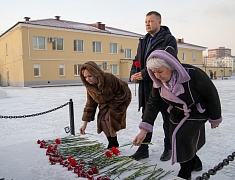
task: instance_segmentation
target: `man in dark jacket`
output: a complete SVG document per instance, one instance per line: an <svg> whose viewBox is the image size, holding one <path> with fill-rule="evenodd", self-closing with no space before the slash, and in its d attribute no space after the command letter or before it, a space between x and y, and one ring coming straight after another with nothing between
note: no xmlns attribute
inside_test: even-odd
<svg viewBox="0 0 235 180"><path fill-rule="evenodd" d="M130 73L130 79L133 83L138 81L139 85L139 106L138 111L142 106L142 114L144 113L145 107L149 97L152 87L153 83L147 71L146 64L146 60L150 53L155 50L164 47L171 46L178 52L176 39L171 33L168 27L164 26L161 26L161 14L155 11L150 11L146 16L145 24L147 33L144 38L140 38L136 56L135 57ZM163 126L165 136L164 141L164 151L159 160L166 161L171 159L171 146L169 134L169 115L167 111L168 106L164 101L161 105L161 113L164 121ZM137 151L132 155L130 157L136 160L138 160L149 157L148 145L144 144L141 144ZM148 132L144 141L148 143L152 140L152 133ZM136 67L137 61L139 61L140 67Z"/></svg>

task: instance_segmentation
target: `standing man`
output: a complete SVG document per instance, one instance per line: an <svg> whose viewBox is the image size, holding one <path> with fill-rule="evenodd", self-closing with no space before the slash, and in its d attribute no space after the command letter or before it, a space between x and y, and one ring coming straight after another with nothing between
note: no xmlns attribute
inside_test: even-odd
<svg viewBox="0 0 235 180"><path fill-rule="evenodd" d="M164 26L161 26L161 14L155 11L151 11L146 14L145 24L147 33L144 38L140 38L136 56L135 57L130 73L130 78L131 82L139 82L139 105L138 112L142 106L142 116L145 109L146 104L148 101L149 97L152 87L153 83L147 71L146 64L146 60L152 51L169 46L171 46L178 52L176 39L171 33L168 27ZM168 106L164 101L161 105L161 112L163 119L163 127L165 136L164 141L164 151L160 158L161 161L167 161L171 159L171 144L169 134L169 115L167 111ZM136 152L132 155L130 157L136 160L138 160L149 157L149 152L148 148L149 148L147 144L141 144ZM152 138L152 132L148 132L144 141L145 142L150 143ZM137 61L140 63L139 72L136 72L137 67L135 66Z"/></svg>

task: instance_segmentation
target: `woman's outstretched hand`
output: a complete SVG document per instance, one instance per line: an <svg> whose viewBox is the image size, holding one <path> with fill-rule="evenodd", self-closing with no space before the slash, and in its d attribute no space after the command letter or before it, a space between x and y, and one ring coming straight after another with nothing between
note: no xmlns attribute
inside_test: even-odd
<svg viewBox="0 0 235 180"><path fill-rule="evenodd" d="M211 128L213 129L219 127L219 124L211 124Z"/></svg>
<svg viewBox="0 0 235 180"><path fill-rule="evenodd" d="M85 134L85 131L86 127L85 129L83 125L80 129L80 134Z"/></svg>
<svg viewBox="0 0 235 180"><path fill-rule="evenodd" d="M80 134L85 134L85 130L88 122L86 121L85 120L82 126L79 130L80 130Z"/></svg>
<svg viewBox="0 0 235 180"><path fill-rule="evenodd" d="M144 140L146 136L147 132L146 130L140 129L140 131L138 135L134 138L133 143L135 146L140 146L141 144Z"/></svg>

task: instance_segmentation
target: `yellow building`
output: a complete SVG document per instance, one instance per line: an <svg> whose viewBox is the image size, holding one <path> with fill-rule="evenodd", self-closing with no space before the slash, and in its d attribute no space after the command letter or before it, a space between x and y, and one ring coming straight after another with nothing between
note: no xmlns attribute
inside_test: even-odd
<svg viewBox="0 0 235 180"><path fill-rule="evenodd" d="M231 61L229 62L225 60L224 63L226 64L225 66L213 65L211 59L207 56L203 57L203 53L202 52L208 48L200 46L199 46L187 43L185 43L183 39L177 39L178 49L179 50L178 55L179 60L183 63L191 64L200 68L209 76L210 74L210 72L216 73L217 75L217 77L224 79L224 77L230 77L232 74L233 69L231 63L233 62Z"/></svg>
<svg viewBox="0 0 235 180"><path fill-rule="evenodd" d="M190 64L198 67L201 68L203 67L203 51L206 50L206 47L199 46L197 45L191 44L184 42L184 39L177 39L178 51L178 57L182 64L183 63Z"/></svg>
<svg viewBox="0 0 235 180"><path fill-rule="evenodd" d="M64 85L75 85L81 83L79 75L80 66L87 61L95 61L105 72L109 72L115 75L125 81L129 81L129 74L133 59L136 54L139 38L145 36L140 34L106 26L100 22L93 24L87 24L62 20L61 21L60 16L55 16L55 19L30 20L30 17L25 17L25 21L18 22L0 36L0 80L1 86L13 86L22 87ZM184 43L181 38L178 42L179 51L178 55L181 62L192 64L198 66L203 66L203 55L202 51L207 48L199 46Z"/></svg>

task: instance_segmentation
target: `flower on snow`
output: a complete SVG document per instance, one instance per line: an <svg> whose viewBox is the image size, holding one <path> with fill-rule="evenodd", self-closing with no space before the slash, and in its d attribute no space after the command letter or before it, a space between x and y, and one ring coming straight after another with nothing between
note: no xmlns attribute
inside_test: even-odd
<svg viewBox="0 0 235 180"><path fill-rule="evenodd" d="M107 150L105 153L105 154L107 158L111 158L113 154L114 155L118 156L120 152L116 147L112 147L110 152L110 150Z"/></svg>
<svg viewBox="0 0 235 180"><path fill-rule="evenodd" d="M111 150L114 155L118 156L120 152L116 147L112 147Z"/></svg>
<svg viewBox="0 0 235 180"><path fill-rule="evenodd" d="M55 140L56 144L60 144L61 143L60 139L57 139Z"/></svg>
<svg viewBox="0 0 235 180"><path fill-rule="evenodd" d="M74 167L75 167L77 163L76 161L77 160L72 158L70 162L71 166Z"/></svg>
<svg viewBox="0 0 235 180"><path fill-rule="evenodd" d="M108 149L105 153L105 154L107 158L111 158L112 156L112 154Z"/></svg>

